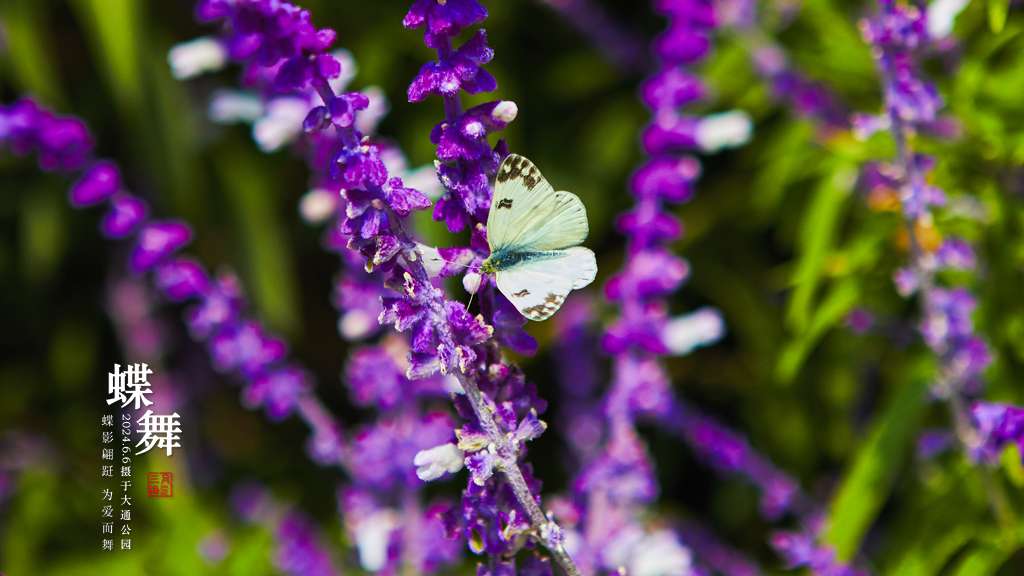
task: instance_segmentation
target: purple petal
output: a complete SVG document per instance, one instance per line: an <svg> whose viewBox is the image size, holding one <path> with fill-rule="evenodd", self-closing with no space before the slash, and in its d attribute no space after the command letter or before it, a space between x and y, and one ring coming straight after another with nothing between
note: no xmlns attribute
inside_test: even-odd
<svg viewBox="0 0 1024 576"><path fill-rule="evenodd" d="M104 159L94 164L69 190L69 202L76 208L95 204L109 197L119 190L121 186L121 175L115 163Z"/></svg>
<svg viewBox="0 0 1024 576"><path fill-rule="evenodd" d="M145 220L148 211L146 205L141 199L125 193L118 193L113 196L110 209L101 222L101 233L108 238L119 239L127 237Z"/></svg>
<svg viewBox="0 0 1024 576"><path fill-rule="evenodd" d="M133 271L138 274L144 273L191 241L192 230L187 224L173 221L164 221L150 224L144 227L139 233L136 244L130 256L130 266Z"/></svg>

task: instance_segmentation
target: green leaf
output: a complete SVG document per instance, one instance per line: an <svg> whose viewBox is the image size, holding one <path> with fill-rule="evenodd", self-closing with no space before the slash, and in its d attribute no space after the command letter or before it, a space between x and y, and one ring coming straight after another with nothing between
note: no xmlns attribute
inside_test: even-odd
<svg viewBox="0 0 1024 576"><path fill-rule="evenodd" d="M787 319L790 329L799 335L808 328L814 296L825 268L826 257L835 240L843 213L841 209L848 197L856 178L856 169L852 164L840 163L834 169L827 172L814 193L803 217L798 239L796 268L793 279L794 288L790 299Z"/></svg>
<svg viewBox="0 0 1024 576"><path fill-rule="evenodd" d="M1024 487L1024 466L1022 466L1022 457L1017 445L1010 443L1003 452L1000 459L1002 467L1007 476L1014 485L1018 488Z"/></svg>
<svg viewBox="0 0 1024 576"><path fill-rule="evenodd" d="M855 555L868 529L875 520L884 503L889 497L907 451L911 445L923 407L926 384L933 373L931 364L923 361L912 374L905 374L899 380L903 383L885 411L872 425L867 440L858 452L841 482L828 514L828 529L824 540L836 546L839 559L848 560Z"/></svg>
<svg viewBox="0 0 1024 576"><path fill-rule="evenodd" d="M953 555L969 542L975 531L972 526L955 526L944 532L935 540L923 540L915 543L892 572L892 576L932 576L939 573Z"/></svg>
<svg viewBox="0 0 1024 576"><path fill-rule="evenodd" d="M1010 0L988 0L987 4L988 12L989 27L993 33L998 34L1003 31L1007 18Z"/></svg>
<svg viewBox="0 0 1024 576"><path fill-rule="evenodd" d="M137 121L142 112L144 100L144 89L141 64L141 59L145 52L140 48L139 35L143 32L141 0L75 0L71 3L77 10L79 18L90 37L97 60L106 77L107 82L117 105L126 121Z"/></svg>
<svg viewBox="0 0 1024 576"><path fill-rule="evenodd" d="M28 192L23 196L20 218L20 235L19 244L22 268L25 278L31 282L41 282L49 279L60 265L67 244L68 228L66 224L68 209L63 194L63 189L52 185L52 181L48 181L39 189Z"/></svg>
<svg viewBox="0 0 1024 576"><path fill-rule="evenodd" d="M780 128L768 138L763 165L758 171L751 186L750 199L751 206L755 213L766 217L774 212L782 201L786 188L797 179L805 177L808 166L808 157L807 142L813 137L813 126L807 122L792 122Z"/></svg>
<svg viewBox="0 0 1024 576"><path fill-rule="evenodd" d="M46 7L46 2L38 0L6 0L0 3L0 20L3 24L4 41L7 45L3 55L9 59L16 81L20 89L31 94L43 102L58 108L66 109L67 105L58 79L54 56L51 49L55 44L48 27L43 24L41 10Z"/></svg>
<svg viewBox="0 0 1024 576"><path fill-rule="evenodd" d="M225 145L216 162L221 181L235 216L240 243L246 263L246 285L251 287L256 307L269 328L292 336L299 331L299 309L296 271L290 255L294 252L286 238L281 219L281 210L277 205L278 199L271 186L275 180L266 163L258 160L257 152L239 145Z"/></svg>
<svg viewBox="0 0 1024 576"><path fill-rule="evenodd" d="M778 356L775 368L775 381L781 385L789 385L796 377L812 349L830 328L838 325L849 311L859 302L861 291L856 278L847 278L835 284L832 289L824 298L805 331L785 344Z"/></svg>
<svg viewBox="0 0 1024 576"><path fill-rule="evenodd" d="M950 576L987 576L995 573L1006 561L1014 550L1010 549L983 547L979 547L966 554L960 563L950 572Z"/></svg>

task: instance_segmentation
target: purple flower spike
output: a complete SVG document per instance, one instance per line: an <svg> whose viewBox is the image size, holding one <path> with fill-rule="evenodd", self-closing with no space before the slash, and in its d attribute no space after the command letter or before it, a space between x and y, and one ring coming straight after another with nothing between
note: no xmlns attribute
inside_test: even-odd
<svg viewBox="0 0 1024 576"><path fill-rule="evenodd" d="M274 81L275 88L280 92L287 92L304 89L308 87L312 84L314 76L314 63L308 58L299 56L288 60L280 67Z"/></svg>
<svg viewBox="0 0 1024 576"><path fill-rule="evenodd" d="M836 560L834 549L817 545L812 535L793 532L778 532L771 538L771 543L778 553L786 559L787 567L792 568L807 566L813 573L831 576L866 576L867 572L853 568Z"/></svg>
<svg viewBox="0 0 1024 576"><path fill-rule="evenodd" d="M75 207L83 207L93 205L109 197L119 190L121 186L121 180L120 173L116 165L112 161L104 160L95 163L69 190L69 202Z"/></svg>
<svg viewBox="0 0 1024 576"><path fill-rule="evenodd" d="M223 275L202 294L200 304L189 309L186 313L186 322L193 338L197 340L204 340L223 327L230 325L236 322L242 307L242 300L240 290L237 284L237 279L230 275Z"/></svg>
<svg viewBox="0 0 1024 576"><path fill-rule="evenodd" d="M439 34L450 36L457 36L461 29L484 20L487 16L487 12L480 3L475 0L418 0L412 7L403 21L405 28L414 29L421 27L426 24L428 33Z"/></svg>
<svg viewBox="0 0 1024 576"><path fill-rule="evenodd" d="M338 576L340 573L333 565L330 555L320 544L313 522L300 512L292 510L277 527L277 549L273 563L283 572L298 576Z"/></svg>
<svg viewBox="0 0 1024 576"><path fill-rule="evenodd" d="M174 253L189 242L192 234L191 229L187 224L175 221L165 221L146 225L139 234L136 245L130 256L130 266L133 271L138 274L144 273Z"/></svg>
<svg viewBox="0 0 1024 576"><path fill-rule="evenodd" d="M936 255L939 266L956 269L960 269L965 270L974 268L976 263L976 258L973 250L969 244L963 240L958 238L950 238L945 240L939 249Z"/></svg>
<svg viewBox="0 0 1024 576"><path fill-rule="evenodd" d="M309 111L303 122L303 130L307 133L314 133L327 127L331 124L330 119L330 115L326 106L318 106Z"/></svg>
<svg viewBox="0 0 1024 576"><path fill-rule="evenodd" d="M700 176L701 170L700 162L691 157L685 156L681 158L660 158L650 161L633 175L631 185L636 194L644 197L659 198L672 202L684 202L690 199L693 193L691 183Z"/></svg>
<svg viewBox="0 0 1024 576"><path fill-rule="evenodd" d="M203 266L189 257L182 257L156 267L154 277L154 283L171 301L181 301L197 297L208 292L210 285L210 281Z"/></svg>
<svg viewBox="0 0 1024 576"><path fill-rule="evenodd" d="M329 104L328 109L330 113L331 122L337 126L344 128L351 127L355 119L356 112L366 109L369 105L369 98L360 92L352 92L343 95L333 100Z"/></svg>
<svg viewBox="0 0 1024 576"><path fill-rule="evenodd" d="M700 79L678 68L669 68L644 81L641 86L641 100L653 110L676 108L705 97L706 88Z"/></svg>
<svg viewBox="0 0 1024 576"><path fill-rule="evenodd" d="M238 368L244 376L251 378L261 374L269 366L283 359L288 351L284 342L266 334L258 323L246 322L238 327L227 327L212 338L209 343L211 357L214 361L214 367L221 372L229 372Z"/></svg>
<svg viewBox="0 0 1024 576"><path fill-rule="evenodd" d="M295 407L299 397L309 391L312 387L307 376L301 369L294 367L288 367L266 373L253 380L251 384L244 389L243 396L244 403L251 409L263 406L269 419L273 421L278 421L287 417Z"/></svg>
<svg viewBox="0 0 1024 576"><path fill-rule="evenodd" d="M85 123L78 118L56 116L49 111L38 107L36 103L29 99L22 99L6 107L0 106L0 145L9 146L13 153L20 156L35 151L39 167L45 171L63 170L72 171L79 169L87 160L94 145L92 137Z"/></svg>
<svg viewBox="0 0 1024 576"><path fill-rule="evenodd" d="M480 65L489 62L493 56L493 51L486 46L486 33L480 29L473 37L448 57L438 62L427 62L421 69L419 74L408 89L408 98L410 102L418 102L424 100L428 95L435 94L444 96L456 94L460 89L470 94L494 91L497 87L497 83L491 74L482 69Z"/></svg>
<svg viewBox="0 0 1024 576"><path fill-rule="evenodd" d="M704 56L710 48L710 40L706 35L680 27L671 27L668 31L656 39L654 45L656 52L668 61L680 64L684 64L696 61Z"/></svg>
<svg viewBox="0 0 1024 576"><path fill-rule="evenodd" d="M128 236L145 220L148 211L146 205L141 199L126 193L118 193L113 196L110 209L101 222L101 231L104 236L115 239L120 239Z"/></svg>
<svg viewBox="0 0 1024 576"><path fill-rule="evenodd" d="M346 467L354 477L369 486L386 490L397 484L408 486L419 486L422 482L416 475L415 457L417 453L450 442L453 438L454 423L446 414L435 412L412 417L406 413L390 418L382 417L372 426L364 428L353 442Z"/></svg>
<svg viewBox="0 0 1024 576"><path fill-rule="evenodd" d="M49 115L43 121L38 134L39 164L43 170L61 170L70 171L77 170L85 163L87 155L93 144L92 138L84 122L76 118L60 117Z"/></svg>
<svg viewBox="0 0 1024 576"><path fill-rule="evenodd" d="M1004 447L1011 442L1020 444L1024 437L1024 408L1005 404L978 402L972 407L971 415L979 436L978 445L969 447L972 457L976 460L992 463L998 460L999 455Z"/></svg>

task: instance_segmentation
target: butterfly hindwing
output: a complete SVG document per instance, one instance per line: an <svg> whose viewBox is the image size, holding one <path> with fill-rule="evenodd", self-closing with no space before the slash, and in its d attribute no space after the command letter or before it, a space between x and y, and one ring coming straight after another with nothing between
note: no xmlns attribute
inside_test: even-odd
<svg viewBox="0 0 1024 576"><path fill-rule="evenodd" d="M533 251L558 250L577 245L584 241L589 231L585 207L576 195L563 191L555 191L532 162L521 156L512 154L505 159L497 172L495 190L488 221L488 238L493 251L509 248Z"/></svg>
<svg viewBox="0 0 1024 576"><path fill-rule="evenodd" d="M528 260L510 269L498 271L495 279L499 289L519 310L528 319L539 321L545 320L558 310L571 290L585 287L594 280L597 270L595 254L590 250L579 246L560 251L559 255L536 260Z"/></svg>

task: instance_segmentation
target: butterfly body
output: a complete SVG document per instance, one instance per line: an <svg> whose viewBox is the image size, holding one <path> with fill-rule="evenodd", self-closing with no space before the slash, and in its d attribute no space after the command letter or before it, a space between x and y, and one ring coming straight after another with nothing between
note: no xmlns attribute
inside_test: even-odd
<svg viewBox="0 0 1024 576"><path fill-rule="evenodd" d="M481 264L481 271L488 274L492 274L500 271L509 270L526 263L560 258L565 255L565 250L534 251L536 252L518 250L513 248L504 248L496 252L492 252L491 256Z"/></svg>
<svg viewBox="0 0 1024 576"><path fill-rule="evenodd" d="M597 268L594 253L581 245L589 231L585 208L577 196L565 191L555 191L530 161L518 155L509 155L499 168L488 220L488 239L492 255L481 264L481 272L494 275L499 289L528 319L540 321L548 318L559 308L570 291L585 287L595 279Z"/></svg>

